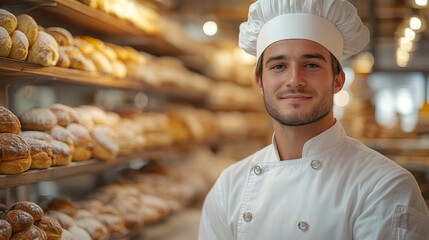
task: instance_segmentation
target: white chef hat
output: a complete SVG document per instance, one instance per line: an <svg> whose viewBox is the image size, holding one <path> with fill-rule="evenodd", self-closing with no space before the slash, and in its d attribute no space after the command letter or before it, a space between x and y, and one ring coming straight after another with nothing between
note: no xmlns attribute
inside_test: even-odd
<svg viewBox="0 0 429 240"><path fill-rule="evenodd" d="M239 46L246 52L259 58L263 51L271 44L277 41L287 39L306 39L311 40L320 44L329 50L340 62L345 59L361 51L369 43L369 33L368 29L362 22L355 7L350 3L344 0L258 0L250 5L247 22L243 22L240 26L239 41Z"/></svg>

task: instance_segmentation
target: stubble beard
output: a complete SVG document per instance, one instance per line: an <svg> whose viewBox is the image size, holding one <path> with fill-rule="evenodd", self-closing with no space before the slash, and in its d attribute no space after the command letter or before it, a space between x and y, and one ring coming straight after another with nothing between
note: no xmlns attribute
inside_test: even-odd
<svg viewBox="0 0 429 240"><path fill-rule="evenodd" d="M264 103L266 110L271 117L281 124L287 126L301 126L313 123L318 121L322 119L328 115L332 111L333 105L333 86L331 89L324 91L322 97L318 103L311 109L306 111L302 111L295 114L286 114L282 113L282 107L274 102L273 98L269 98L268 94L264 94ZM298 109L302 107L300 104L293 104L291 107L295 109ZM300 92L298 91L294 90L294 92Z"/></svg>

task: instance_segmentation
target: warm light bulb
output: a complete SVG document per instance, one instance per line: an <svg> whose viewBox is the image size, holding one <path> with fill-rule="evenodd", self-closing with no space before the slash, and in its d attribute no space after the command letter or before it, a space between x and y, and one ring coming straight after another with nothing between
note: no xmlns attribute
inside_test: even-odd
<svg viewBox="0 0 429 240"><path fill-rule="evenodd" d="M415 0L415 5L420 6L418 7L423 7L427 6L428 2L427 0Z"/></svg>
<svg viewBox="0 0 429 240"><path fill-rule="evenodd" d="M420 30L422 26L422 22L420 18L416 17L412 17L410 20L409 25L411 29L416 31Z"/></svg>
<svg viewBox="0 0 429 240"><path fill-rule="evenodd" d="M203 24L203 31L206 35L211 36L215 35L217 33L218 27L216 23L217 22L212 21L208 21Z"/></svg>

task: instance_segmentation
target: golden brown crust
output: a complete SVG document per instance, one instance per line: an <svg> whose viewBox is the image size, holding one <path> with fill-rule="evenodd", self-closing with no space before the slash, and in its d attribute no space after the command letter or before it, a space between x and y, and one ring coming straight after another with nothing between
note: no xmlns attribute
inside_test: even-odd
<svg viewBox="0 0 429 240"><path fill-rule="evenodd" d="M58 44L52 36L45 32L39 31L36 41L30 46L27 60L28 62L38 64L44 66L55 66L57 62L59 57L58 48Z"/></svg>
<svg viewBox="0 0 429 240"><path fill-rule="evenodd" d="M10 207L11 210L20 210L24 211L28 213L32 216L34 221L37 221L41 219L44 215L43 209L37 204L33 202L29 201L19 201L21 202L17 202Z"/></svg>
<svg viewBox="0 0 429 240"><path fill-rule="evenodd" d="M32 138L27 137L23 137L26 142L30 145L31 151L31 160L32 158L30 169L44 169L48 168L52 165L52 161L53 155L51 144L47 142L40 140Z"/></svg>
<svg viewBox="0 0 429 240"><path fill-rule="evenodd" d="M24 33L26 36L28 40L30 47L36 41L38 34L39 31L38 26L35 20L30 16L26 14L21 14L17 16L17 29Z"/></svg>
<svg viewBox="0 0 429 240"><path fill-rule="evenodd" d="M73 161L80 161L87 160L91 158L93 153L93 149L94 145L90 134L88 130L83 126L79 124L75 123L72 123L68 125L66 129L74 136L74 144L75 148L73 152L72 162Z"/></svg>
<svg viewBox="0 0 429 240"><path fill-rule="evenodd" d="M12 234L12 228L9 222L3 219L0 219L0 240L9 240Z"/></svg>
<svg viewBox="0 0 429 240"><path fill-rule="evenodd" d="M19 60L24 60L26 59L28 54L29 44L28 40L24 33L19 30L15 30L10 36L12 41L12 46L11 51L8 57L11 58Z"/></svg>
<svg viewBox="0 0 429 240"><path fill-rule="evenodd" d="M29 228L32 224L33 226L34 221L33 217L28 213L25 211L18 209L13 209L15 210L10 210L5 213L3 217L6 221L8 221L12 228L12 232L14 233L22 231L27 228Z"/></svg>
<svg viewBox="0 0 429 240"><path fill-rule="evenodd" d="M48 131L54 127L57 123L57 121L58 121L56 116L50 109L46 108L32 108L22 113L19 117L20 123L21 121L21 126L23 130L29 130Z"/></svg>
<svg viewBox="0 0 429 240"><path fill-rule="evenodd" d="M66 144L70 149L73 154L74 148L74 136L65 128L61 126L57 125L50 130L50 134L54 139L62 142Z"/></svg>
<svg viewBox="0 0 429 240"><path fill-rule="evenodd" d="M69 68L71 63L70 62L70 58L66 52L65 52L63 48L65 46L59 46L58 51L59 52L59 56L58 60L56 64L56 66L65 68Z"/></svg>
<svg viewBox="0 0 429 240"><path fill-rule="evenodd" d="M2 27L7 30L8 34L10 34L16 29L17 25L17 18L15 15L8 11L4 9L0 9L0 27Z"/></svg>
<svg viewBox="0 0 429 240"><path fill-rule="evenodd" d="M47 206L47 210L54 210L62 212L72 217L75 215L77 211L77 207L75 203L70 199L66 197L56 197L48 202Z"/></svg>
<svg viewBox="0 0 429 240"><path fill-rule="evenodd" d="M100 125L95 127L92 131L92 135L94 140L94 156L99 159L101 160L110 161L116 159L117 156L119 152L119 146L117 142L115 140L115 134L113 130L112 129L105 126L100 126Z"/></svg>
<svg viewBox="0 0 429 240"><path fill-rule="evenodd" d="M74 44L74 39L72 35L69 31L64 28L58 27L48 27L50 28L46 28L45 31L54 37L59 46L73 46Z"/></svg>
<svg viewBox="0 0 429 240"><path fill-rule="evenodd" d="M12 47L12 40L9 34L6 29L0 26L0 57L8 57L11 51Z"/></svg>
<svg viewBox="0 0 429 240"><path fill-rule="evenodd" d="M55 103L50 107L51 111L55 112L56 111L66 112L70 119L70 123L77 122L78 117L79 118L78 114L75 109L69 106L59 103Z"/></svg>
<svg viewBox="0 0 429 240"><path fill-rule="evenodd" d="M21 125L17 116L8 109L2 106L0 106L0 132L3 133L12 133L17 134L19 133L21 129Z"/></svg>
<svg viewBox="0 0 429 240"><path fill-rule="evenodd" d="M76 225L82 228L87 231L93 240L102 240L107 239L109 234L107 228L100 222L94 218L84 218L76 221Z"/></svg>
<svg viewBox="0 0 429 240"><path fill-rule="evenodd" d="M73 218L65 213L55 210L49 210L45 212L45 216L46 215L54 219L61 225L63 229L68 229L72 226L75 225Z"/></svg>
<svg viewBox="0 0 429 240"><path fill-rule="evenodd" d="M34 239L41 240L48 240L46 233L35 225L31 225L31 226L27 228L20 232L14 233L10 239L11 240L36 240Z"/></svg>
<svg viewBox="0 0 429 240"><path fill-rule="evenodd" d="M1 148L0 155L0 162L11 161L17 160L26 159L30 158L30 147L26 141L19 135L10 133L0 133L0 150Z"/></svg>
<svg viewBox="0 0 429 240"><path fill-rule="evenodd" d="M62 166L70 164L70 163L72 160L72 153L70 149L66 144L62 142L57 140L54 140L51 142L53 154L54 156L52 165L55 166Z"/></svg>
<svg viewBox="0 0 429 240"><path fill-rule="evenodd" d="M46 216L43 216L39 221L35 221L34 225L38 227L45 232L49 240L59 240L61 239L62 229L61 225L54 219L50 217Z"/></svg>

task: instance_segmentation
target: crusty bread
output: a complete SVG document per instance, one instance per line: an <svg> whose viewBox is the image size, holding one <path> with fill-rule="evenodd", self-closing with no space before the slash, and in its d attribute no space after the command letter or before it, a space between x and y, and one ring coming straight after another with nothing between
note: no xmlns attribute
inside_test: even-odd
<svg viewBox="0 0 429 240"><path fill-rule="evenodd" d="M14 174L23 172L29 169L31 165L30 147L20 135L8 133L0 133L0 174Z"/></svg>
<svg viewBox="0 0 429 240"><path fill-rule="evenodd" d="M65 68L69 68L71 63L70 60L70 58L66 52L65 53L64 46L59 46L58 51L59 52L59 56L58 60L56 64L56 66Z"/></svg>
<svg viewBox="0 0 429 240"><path fill-rule="evenodd" d="M39 29L38 25L34 19L29 15L25 14L21 14L17 16L17 29L24 33L27 37L30 47L35 42L39 33Z"/></svg>
<svg viewBox="0 0 429 240"><path fill-rule="evenodd" d="M17 25L17 19L15 15L8 11L4 9L0 9L0 27L2 27L7 30L8 33L10 34L16 29Z"/></svg>
<svg viewBox="0 0 429 240"><path fill-rule="evenodd" d="M93 130L92 131L92 136L94 140L94 154L95 158L97 158L101 160L108 161L115 160L119 152L119 146L117 142L115 140L115 133L112 129L105 126L104 126L98 125L100 126L95 126Z"/></svg>
<svg viewBox="0 0 429 240"><path fill-rule="evenodd" d="M20 132L21 126L18 117L8 109L6 107L0 106L0 133L12 133L17 134Z"/></svg>
<svg viewBox="0 0 429 240"><path fill-rule="evenodd" d="M67 230L73 235L74 239L85 240L92 240L92 239L88 232L82 228L77 226L78 225L73 225Z"/></svg>
<svg viewBox="0 0 429 240"><path fill-rule="evenodd" d="M28 131L24 131L20 132L20 134L21 136L35 139L44 141L49 143L53 141L53 139L51 135L45 132L39 131L34 131L30 130Z"/></svg>
<svg viewBox="0 0 429 240"><path fill-rule="evenodd" d="M94 218L82 218L84 219L80 219L76 220L76 225L81 228L82 228L87 231L93 240L96 240L107 239L109 235L107 228L100 222Z"/></svg>
<svg viewBox="0 0 429 240"><path fill-rule="evenodd" d="M70 198L66 197L62 197L58 196L50 200L47 205L47 210L54 210L62 212L72 217L75 215L78 209L77 206Z"/></svg>
<svg viewBox="0 0 429 240"><path fill-rule="evenodd" d="M48 131L57 125L58 120L55 114L47 108L31 108L31 109L24 111L19 117L20 123L21 121L21 126L23 130L29 130Z"/></svg>
<svg viewBox="0 0 429 240"><path fill-rule="evenodd" d="M55 66L57 62L59 57L58 48L58 44L52 36L45 32L39 31L38 35L35 42L30 46L27 61L31 63L39 64L43 66Z"/></svg>
<svg viewBox="0 0 429 240"><path fill-rule="evenodd" d="M55 141L56 140L60 141L66 144L69 148L71 152L72 154L73 152L75 147L74 146L74 137L70 132L70 131L63 127L58 125L56 125L49 132Z"/></svg>
<svg viewBox="0 0 429 240"><path fill-rule="evenodd" d="M9 222L3 219L0 219L0 240L9 240L12 234L12 228Z"/></svg>
<svg viewBox="0 0 429 240"><path fill-rule="evenodd" d="M48 240L46 233L35 225L31 225L31 226L27 228L20 232L15 233L11 236L10 240L35 240L33 239L42 240Z"/></svg>
<svg viewBox="0 0 429 240"><path fill-rule="evenodd" d="M10 208L10 210L17 209L24 211L28 213L32 216L34 221L37 221L41 219L44 215L43 209L37 204L35 202L27 201L21 201L14 203Z"/></svg>
<svg viewBox="0 0 429 240"><path fill-rule="evenodd" d="M50 28L46 28L45 31L54 37L59 46L73 46L74 44L74 38L70 32L64 28L60 27L48 27Z"/></svg>
<svg viewBox="0 0 429 240"><path fill-rule="evenodd" d="M12 47L12 40L9 34L6 29L0 26L0 57L8 57L11 51Z"/></svg>
<svg viewBox="0 0 429 240"><path fill-rule="evenodd" d="M7 211L3 216L4 219L9 222L12 228L12 232L14 233L22 231L27 228L34 224L34 220L31 214L30 214L23 210L17 209L14 209Z"/></svg>
<svg viewBox="0 0 429 240"><path fill-rule="evenodd" d="M29 44L28 40L24 33L19 30L15 30L11 35L12 45L11 51L9 55L9 58L11 58L19 60L24 60L26 59L28 54Z"/></svg>
<svg viewBox="0 0 429 240"><path fill-rule="evenodd" d="M61 225L54 219L48 216L44 216L39 220L34 222L34 225L38 227L43 230L46 234L49 240L59 240L61 239L62 229Z"/></svg>
<svg viewBox="0 0 429 240"><path fill-rule="evenodd" d="M40 140L28 137L23 137L24 139L29 145L31 149L31 164L30 169L44 169L48 168L52 165L53 159L53 154L51 144L42 140Z"/></svg>
<svg viewBox="0 0 429 240"><path fill-rule="evenodd" d="M87 160L91 158L93 153L93 149L94 145L90 134L88 130L83 126L79 124L75 123L70 123L66 128L74 137L74 149L73 154L72 161L80 161Z"/></svg>
<svg viewBox="0 0 429 240"><path fill-rule="evenodd" d="M75 222L73 218L65 213L55 210L49 210L45 212L45 216L46 215L56 220L61 225L63 229L68 229L72 226L75 225Z"/></svg>
<svg viewBox="0 0 429 240"><path fill-rule="evenodd" d="M70 122L77 122L78 117L78 113L72 107L59 103L54 103L50 108L52 112L59 111L66 112L70 119Z"/></svg>
<svg viewBox="0 0 429 240"><path fill-rule="evenodd" d="M52 166L62 166L70 164L72 160L72 153L68 145L63 142L56 140L51 141L53 156Z"/></svg>

